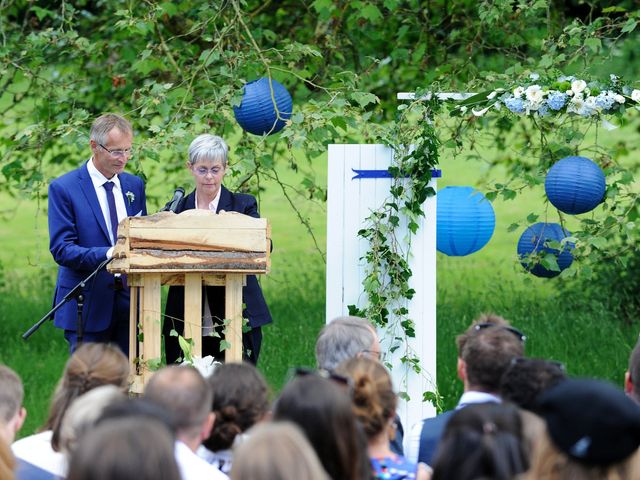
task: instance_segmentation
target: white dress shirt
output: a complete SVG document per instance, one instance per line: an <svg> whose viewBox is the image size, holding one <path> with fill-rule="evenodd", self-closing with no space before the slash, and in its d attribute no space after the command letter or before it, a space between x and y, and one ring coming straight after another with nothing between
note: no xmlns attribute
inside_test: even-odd
<svg viewBox="0 0 640 480"><path fill-rule="evenodd" d="M219 188L218 192L215 198L209 203L208 208L211 212L217 213L217 210L221 194L222 188ZM195 208L198 209L197 190L195 193Z"/></svg>
<svg viewBox="0 0 640 480"><path fill-rule="evenodd" d="M87 164L87 168L96 193L108 231L112 233L112 229L106 191L103 185L109 181L114 182L113 192L115 201L118 223L128 216L125 202L119 178L115 174L111 179L107 179L103 174L98 171L93 162L92 157ZM113 239L111 239L113 245Z"/></svg>
<svg viewBox="0 0 640 480"><path fill-rule="evenodd" d="M181 474L182 480L229 480L229 477L212 465L211 465L197 455L184 443L179 440L175 442L175 457Z"/></svg>
<svg viewBox="0 0 640 480"><path fill-rule="evenodd" d="M15 457L62 478L66 476L68 467L66 459L63 453L54 451L51 444L52 430L47 430L18 440L11 445L12 451Z"/></svg>

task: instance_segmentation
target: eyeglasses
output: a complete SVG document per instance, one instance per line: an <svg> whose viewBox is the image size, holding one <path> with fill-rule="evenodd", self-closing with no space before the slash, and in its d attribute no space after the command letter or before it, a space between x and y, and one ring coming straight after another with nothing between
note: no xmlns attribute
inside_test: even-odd
<svg viewBox="0 0 640 480"><path fill-rule="evenodd" d="M109 149L100 143L98 143L98 145L111 155L117 157L129 156L129 157L133 155L133 150L132 148L126 149Z"/></svg>
<svg viewBox="0 0 640 480"><path fill-rule="evenodd" d="M210 169L203 167L193 168L194 173L195 173L199 176L203 177L206 176L210 172L212 176L216 176L220 174L224 169L224 168L220 166L215 166L217 167L213 167Z"/></svg>
<svg viewBox="0 0 640 480"><path fill-rule="evenodd" d="M374 350L364 349L366 350L362 350L358 353L362 353L368 355L369 357L377 360L383 362L386 360L386 354L383 352Z"/></svg>
<svg viewBox="0 0 640 480"><path fill-rule="evenodd" d="M480 323L475 325L474 328L477 332L487 328L494 327L506 330L514 335L523 343L525 343L527 339L526 335L516 328L511 326L505 325L501 325L493 323L488 322L486 323Z"/></svg>

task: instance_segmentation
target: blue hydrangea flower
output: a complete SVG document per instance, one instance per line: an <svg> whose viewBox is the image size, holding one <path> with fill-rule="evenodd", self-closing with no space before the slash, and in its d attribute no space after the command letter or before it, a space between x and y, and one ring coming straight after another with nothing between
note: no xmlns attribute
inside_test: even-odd
<svg viewBox="0 0 640 480"><path fill-rule="evenodd" d="M505 105L512 113L524 113L525 109L524 101L520 98L510 97L504 100Z"/></svg>
<svg viewBox="0 0 640 480"><path fill-rule="evenodd" d="M608 92L603 92L596 96L595 103L596 106L604 110L608 110L612 108L615 102L614 96Z"/></svg>
<svg viewBox="0 0 640 480"><path fill-rule="evenodd" d="M565 105L567 101L567 95L563 93L559 92L554 92L550 94L547 100L547 104L550 109L556 111L561 110Z"/></svg>
<svg viewBox="0 0 640 480"><path fill-rule="evenodd" d="M549 115L550 113L549 108L547 104L543 104L539 107L538 111L538 115L541 117L544 117Z"/></svg>

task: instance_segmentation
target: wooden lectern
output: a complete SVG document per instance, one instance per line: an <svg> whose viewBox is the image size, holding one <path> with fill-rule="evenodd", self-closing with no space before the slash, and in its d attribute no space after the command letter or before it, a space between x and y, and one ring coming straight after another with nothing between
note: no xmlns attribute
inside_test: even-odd
<svg viewBox="0 0 640 480"><path fill-rule="evenodd" d="M225 351L225 361L242 361L242 290L247 274L267 274L270 267L270 227L267 220L232 212L214 213L203 210L189 210L179 214L164 212L145 217L130 217L122 221L118 228L118 239L114 252L114 260L107 266L110 272L128 275L127 282L131 288L130 311L130 366L133 377L130 392L141 393L152 372L152 368L159 364L161 357L161 285L185 285L184 337L193 341L193 356L202 356L202 286L225 286L226 339L231 345Z"/></svg>

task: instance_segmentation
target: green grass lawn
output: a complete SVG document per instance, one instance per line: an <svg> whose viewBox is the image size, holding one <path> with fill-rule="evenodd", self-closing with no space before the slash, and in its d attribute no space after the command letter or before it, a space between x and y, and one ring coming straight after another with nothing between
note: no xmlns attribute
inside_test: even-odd
<svg viewBox="0 0 640 480"><path fill-rule="evenodd" d="M527 354L564 361L571 375L608 378L621 384L629 352L637 336L637 326L622 324L601 306L578 294L567 298L558 298L555 292L562 279L543 280L525 274L516 260L516 242L523 229L508 233L507 226L543 209L542 189L525 193L509 203L498 199L493 203L497 218L495 234L485 249L468 257L454 258L438 254L437 280L438 350L438 387L448 408L455 404L462 387L455 377L455 336L483 311L494 311L508 318L528 335ZM67 357L67 348L60 332L47 323L26 343L19 336L51 307L55 268L49 254L45 210L32 200L11 198L2 193L0 203L13 206L1 211L0 234L2 239L0 289L0 361L16 369L24 379L29 416L22 435L32 433L44 420L50 396ZM304 226L300 223L275 182L265 182L260 201L261 215L271 220L274 245L271 273L261 280L275 323L265 328L260 367L275 392L280 389L291 367L314 364L313 347L317 333L325 321L325 266ZM487 174L487 163L449 158L444 154L441 163L443 176L438 185L471 185L481 189L484 181L500 181L500 170ZM326 211L324 207L294 196L301 215L310 220L321 248L325 248ZM150 189L161 199L149 204L149 211L153 212L172 195L159 181L151 181ZM318 183L326 186L326 156L313 162ZM296 187L296 177L291 171L281 171L281 180ZM179 180L188 188L187 176Z"/></svg>

